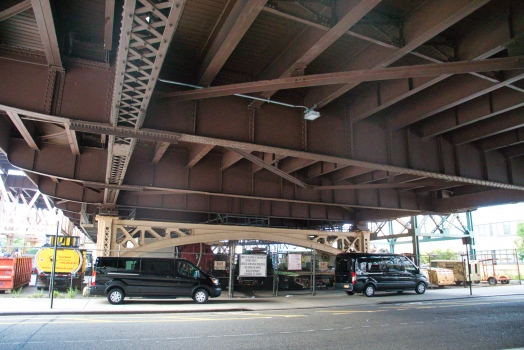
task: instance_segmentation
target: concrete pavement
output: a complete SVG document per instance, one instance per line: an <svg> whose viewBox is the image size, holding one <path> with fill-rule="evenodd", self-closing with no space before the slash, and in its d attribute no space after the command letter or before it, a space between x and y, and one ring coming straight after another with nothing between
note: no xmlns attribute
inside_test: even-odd
<svg viewBox="0 0 524 350"><path fill-rule="evenodd" d="M429 289L422 295L407 291L401 294L378 292L374 297L368 298L361 294L350 296L339 290L319 290L314 296L304 291L296 292L280 292L278 297L273 297L268 294L246 298L243 294L235 293L239 297L229 298L226 290L221 297L211 299L205 304L197 304L188 298L163 300L153 299L132 299L126 298L122 305L112 305L103 297L54 298L52 307L50 298L30 298L7 294L0 297L0 315L32 315L55 314L94 314L127 313L133 314L146 313L220 312L227 311L252 311L321 308L328 308L381 303L402 303L465 298L488 297L498 298L510 295L524 295L524 285L514 284L496 286L476 285L472 287L472 296L469 288L459 287L452 287Z"/></svg>

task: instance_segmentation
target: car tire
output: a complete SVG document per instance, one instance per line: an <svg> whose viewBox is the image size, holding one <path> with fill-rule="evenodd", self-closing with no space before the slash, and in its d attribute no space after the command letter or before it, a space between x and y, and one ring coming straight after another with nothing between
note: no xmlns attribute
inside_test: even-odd
<svg viewBox="0 0 524 350"><path fill-rule="evenodd" d="M114 305L123 303L123 301L125 297L125 295L122 289L118 288L115 288L110 290L107 296L108 302Z"/></svg>
<svg viewBox="0 0 524 350"><path fill-rule="evenodd" d="M416 286L415 290L417 294L424 294L426 290L426 284L422 282L419 282Z"/></svg>
<svg viewBox="0 0 524 350"><path fill-rule="evenodd" d="M497 284L497 280L493 277L489 277L488 280L488 284L491 285L495 285Z"/></svg>
<svg viewBox="0 0 524 350"><path fill-rule="evenodd" d="M369 284L364 287L364 294L368 297L372 297L375 293L375 287L371 284Z"/></svg>
<svg viewBox="0 0 524 350"><path fill-rule="evenodd" d="M199 289L194 293L193 298L193 300L197 303L202 304L207 302L209 296L207 291L204 289Z"/></svg>

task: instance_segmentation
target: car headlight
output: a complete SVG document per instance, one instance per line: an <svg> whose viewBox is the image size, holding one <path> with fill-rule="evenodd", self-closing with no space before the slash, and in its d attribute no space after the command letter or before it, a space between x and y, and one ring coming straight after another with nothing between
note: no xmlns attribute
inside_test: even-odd
<svg viewBox="0 0 524 350"><path fill-rule="evenodd" d="M220 286L220 282L219 279L215 278L211 278L212 281L215 285Z"/></svg>

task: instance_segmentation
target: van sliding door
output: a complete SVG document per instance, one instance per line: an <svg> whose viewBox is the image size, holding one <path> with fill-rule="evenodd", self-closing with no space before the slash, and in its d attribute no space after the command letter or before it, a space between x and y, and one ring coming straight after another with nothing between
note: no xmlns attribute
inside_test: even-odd
<svg viewBox="0 0 524 350"><path fill-rule="evenodd" d="M142 259L141 274L140 295L145 296L172 297L174 294L174 290L176 282L173 276L172 265L173 265L172 261L167 260L147 259Z"/></svg>

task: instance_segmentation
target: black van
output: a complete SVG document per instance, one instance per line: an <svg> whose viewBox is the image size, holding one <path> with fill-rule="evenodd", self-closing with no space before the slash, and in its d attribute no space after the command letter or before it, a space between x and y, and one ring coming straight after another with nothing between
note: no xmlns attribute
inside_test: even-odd
<svg viewBox="0 0 524 350"><path fill-rule="evenodd" d="M90 290L90 295L107 295L108 301L112 304L121 304L126 297L163 298L190 297L197 303L205 303L209 297L217 297L221 295L221 287L218 279L204 273L189 261L184 259L151 258L129 257L99 257L96 261L93 272Z"/></svg>
<svg viewBox="0 0 524 350"><path fill-rule="evenodd" d="M400 293L406 290L413 290L418 294L423 294L429 285L427 278L413 262L404 256L396 254L372 253L344 253L336 256L335 263L335 289L344 289L347 294L362 293L369 297L373 296L376 291L396 291Z"/></svg>

